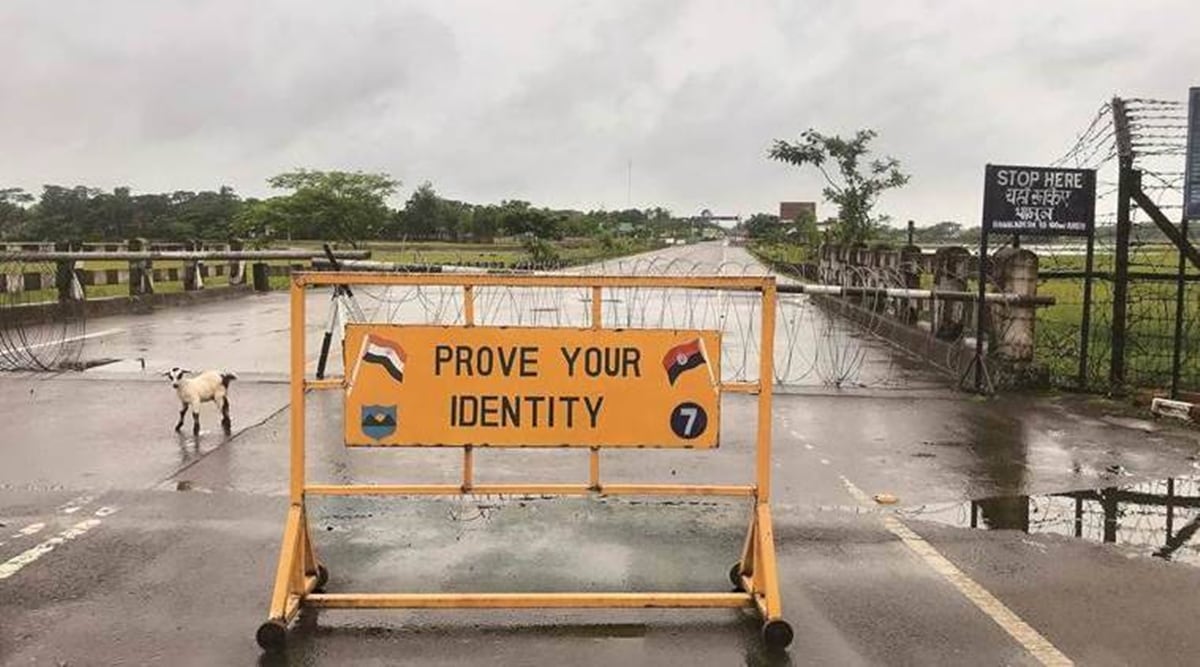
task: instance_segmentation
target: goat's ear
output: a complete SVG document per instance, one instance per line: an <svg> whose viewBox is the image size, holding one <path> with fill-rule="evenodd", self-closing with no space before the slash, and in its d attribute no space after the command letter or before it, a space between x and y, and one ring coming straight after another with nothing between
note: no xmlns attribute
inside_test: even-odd
<svg viewBox="0 0 1200 667"><path fill-rule="evenodd" d="M180 369L180 373L183 374L191 374L194 372L189 369Z"/></svg>
<svg viewBox="0 0 1200 667"><path fill-rule="evenodd" d="M172 378L172 371L168 370L166 371L162 371L160 374L168 378Z"/></svg>

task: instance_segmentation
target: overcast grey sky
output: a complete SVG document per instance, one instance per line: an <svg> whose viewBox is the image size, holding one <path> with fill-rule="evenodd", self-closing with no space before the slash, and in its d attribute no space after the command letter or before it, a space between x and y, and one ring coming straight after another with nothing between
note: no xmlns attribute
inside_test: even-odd
<svg viewBox="0 0 1200 667"><path fill-rule="evenodd" d="M820 199L820 184L814 176L764 158L770 141L811 128L846 134L864 126L878 130L877 150L898 157L913 176L910 185L881 199L881 211L923 224L949 219L977 225L984 163L1042 163L1062 154L1104 100L1116 94L1184 99L1188 85L1200 85L1200 1L1057 0L798 2L655 2L651 1L541 2L116 1L4 0L0 5L0 59L4 73L0 104L0 184L39 192L43 183L130 186L136 191L210 189L226 183L245 195L267 195L266 177L295 167L385 171L405 182L399 201L426 179L444 196L478 202L517 198L557 207L624 209L627 201L627 164L632 160L632 205L664 205L679 214L774 212L780 199Z"/></svg>

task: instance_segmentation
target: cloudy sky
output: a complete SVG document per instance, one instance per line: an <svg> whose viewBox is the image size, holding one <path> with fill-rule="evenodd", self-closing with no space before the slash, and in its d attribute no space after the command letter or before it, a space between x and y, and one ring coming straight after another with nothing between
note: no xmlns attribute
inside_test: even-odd
<svg viewBox="0 0 1200 667"><path fill-rule="evenodd" d="M680 214L774 212L780 199L820 199L816 177L764 158L772 138L791 138L808 127L845 134L866 126L878 130L877 151L898 157L913 176L909 187L884 196L880 208L898 220L977 222L984 163L1043 163L1062 154L1102 102L1114 94L1184 99L1188 85L1200 85L1200 41L1184 31L1200 26L1200 1L1096 0L727 2L650 1L538 2L117 1L4 0L0 5L0 185L38 191L43 183L130 186L136 191L210 189L226 183L245 195L267 195L266 177L295 167L385 171L404 182L398 201L426 180L446 196L479 203L515 197L557 207L624 209L631 161L633 206L663 205Z"/></svg>

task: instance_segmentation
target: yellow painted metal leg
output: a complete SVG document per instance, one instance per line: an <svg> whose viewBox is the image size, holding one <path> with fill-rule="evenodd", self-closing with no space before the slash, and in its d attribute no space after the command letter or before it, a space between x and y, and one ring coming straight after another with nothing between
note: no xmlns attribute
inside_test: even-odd
<svg viewBox="0 0 1200 667"><path fill-rule="evenodd" d="M321 564L312 542L311 535L308 525L307 515L306 511L302 508L301 519L301 531L304 554L304 567L303 571L306 578L312 578L318 576L318 569ZM306 586L306 591L310 589Z"/></svg>
<svg viewBox="0 0 1200 667"><path fill-rule="evenodd" d="M753 513L751 517L750 525L748 529L743 548L740 562L741 566L740 571L743 578L743 582L750 581L750 585L746 587L746 592L755 592L752 578L755 568L757 533L757 513Z"/></svg>
<svg viewBox="0 0 1200 667"><path fill-rule="evenodd" d="M305 597L317 586L319 561L313 547L303 506L292 505L289 509L271 603L269 619L287 624L293 619Z"/></svg>
<svg viewBox="0 0 1200 667"><path fill-rule="evenodd" d="M782 616L777 567L771 515L769 505L759 503L756 507L757 529L757 563L755 579L761 588L756 588L756 593L760 593L763 597L765 621L778 620Z"/></svg>
<svg viewBox="0 0 1200 667"><path fill-rule="evenodd" d="M303 508L297 504L289 508L271 602L269 619L286 622L290 620L287 613L289 598L295 591L294 584L302 556L299 552L301 543L300 534L303 516Z"/></svg>

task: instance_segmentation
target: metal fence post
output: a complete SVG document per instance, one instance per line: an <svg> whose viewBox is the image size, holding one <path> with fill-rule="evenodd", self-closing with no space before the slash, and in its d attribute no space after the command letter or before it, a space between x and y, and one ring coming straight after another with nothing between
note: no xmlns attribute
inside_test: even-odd
<svg viewBox="0 0 1200 667"><path fill-rule="evenodd" d="M1177 280L1176 284L1177 290L1175 308L1175 318L1170 395L1172 399L1177 399L1179 394L1182 354L1182 345L1184 333L1183 322L1185 315L1185 302L1187 259L1182 246L1179 251ZM1188 232L1188 218L1185 210L1181 220L1180 228L1181 234L1186 244Z"/></svg>
<svg viewBox="0 0 1200 667"><path fill-rule="evenodd" d="M1133 189L1138 186L1140 173L1126 165L1123 159L1123 165L1120 170L1118 189L1118 201L1116 231L1116 240L1111 327L1112 339L1109 380L1112 390L1118 390L1126 383L1125 352L1127 337L1127 308L1129 256L1129 247L1131 230L1130 205Z"/></svg>
<svg viewBox="0 0 1200 667"><path fill-rule="evenodd" d="M1079 353L1079 360L1078 383L1080 389L1085 389L1088 384L1088 359L1090 343L1092 292L1092 285L1094 266L1094 240L1095 234L1094 230L1087 238L1084 274L1083 297Z"/></svg>
<svg viewBox="0 0 1200 667"><path fill-rule="evenodd" d="M1140 175L1133 169L1133 154L1131 134L1125 101L1115 96L1111 104L1119 164L1118 191L1111 327L1112 340L1110 354L1110 369L1109 376L1110 390L1119 391L1126 381L1125 364L1129 251L1129 245L1131 229L1130 202L1134 188L1139 187Z"/></svg>

